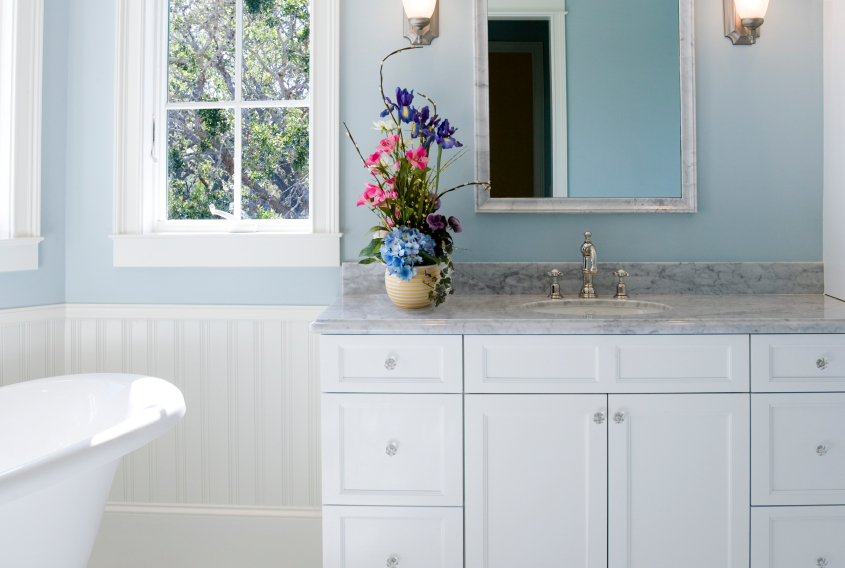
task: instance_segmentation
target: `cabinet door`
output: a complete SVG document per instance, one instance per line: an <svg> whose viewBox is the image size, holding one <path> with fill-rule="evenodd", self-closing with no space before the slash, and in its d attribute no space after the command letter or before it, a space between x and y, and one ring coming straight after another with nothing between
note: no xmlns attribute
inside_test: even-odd
<svg viewBox="0 0 845 568"><path fill-rule="evenodd" d="M809 568L836 568L845 565L845 506L809 507L752 507L752 541L751 564L752 568L797 568L805 566Z"/></svg>
<svg viewBox="0 0 845 568"><path fill-rule="evenodd" d="M749 394L674 394L670 395L609 395L609 423L608 491L609 498L609 568L735 568L749 564L750 438Z"/></svg>
<svg viewBox="0 0 845 568"><path fill-rule="evenodd" d="M465 400L465 470L466 568L500 568L556 566L571 568L606 568L607 495L606 491L607 441L606 395L466 395Z"/></svg>

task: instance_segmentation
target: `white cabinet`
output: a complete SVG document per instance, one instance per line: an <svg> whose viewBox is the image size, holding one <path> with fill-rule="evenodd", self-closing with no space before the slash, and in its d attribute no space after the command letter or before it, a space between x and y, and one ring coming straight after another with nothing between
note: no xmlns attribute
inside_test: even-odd
<svg viewBox="0 0 845 568"><path fill-rule="evenodd" d="M547 336L509 335L489 336L465 336L465 387L467 393L652 393L675 392L749 392L749 339L747 335L603 336Z"/></svg>
<svg viewBox="0 0 845 568"><path fill-rule="evenodd" d="M385 336L323 335L321 339L321 383L323 392L426 393L462 393L462 336L403 336L399 335Z"/></svg>
<svg viewBox="0 0 845 568"><path fill-rule="evenodd" d="M461 568L463 564L463 517L461 508L399 507L348 507L328 506L323 508L324 567L330 568L381 568L386 566L400 568Z"/></svg>
<svg viewBox="0 0 845 568"><path fill-rule="evenodd" d="M467 395L465 405L466 469L466 568L512 568L524 566L565 566L573 568L606 568L607 495L606 491L607 445L606 395Z"/></svg>
<svg viewBox="0 0 845 568"><path fill-rule="evenodd" d="M752 403L752 470L754 482L752 505L845 505L845 393L791 393L787 394L755 394Z"/></svg>
<svg viewBox="0 0 845 568"><path fill-rule="evenodd" d="M341 505L387 505L462 506L462 396L456 395L351 394L323 394L322 407L323 478L323 503Z"/></svg>
<svg viewBox="0 0 845 568"><path fill-rule="evenodd" d="M845 507L753 507L752 512L752 535L751 568L838 568L845 565Z"/></svg>
<svg viewBox="0 0 845 568"><path fill-rule="evenodd" d="M845 391L845 334L806 334L802 335L788 334L786 335L760 335L751 337L752 359L752 391L757 392L810 392Z"/></svg>
<svg viewBox="0 0 845 568"><path fill-rule="evenodd" d="M611 420L608 428L609 548L609 568L646 568L683 566L687 568L730 568L748 565L749 483L749 394L713 394L691 395L668 394L664 395L610 395L608 405Z"/></svg>

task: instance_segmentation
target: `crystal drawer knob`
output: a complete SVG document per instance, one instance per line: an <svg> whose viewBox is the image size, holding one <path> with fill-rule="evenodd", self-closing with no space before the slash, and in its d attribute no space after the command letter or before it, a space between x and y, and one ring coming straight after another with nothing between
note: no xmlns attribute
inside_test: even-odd
<svg viewBox="0 0 845 568"><path fill-rule="evenodd" d="M385 368L390 371L394 370L396 367L396 360L394 357L390 357L388 358L387 358L384 364Z"/></svg>
<svg viewBox="0 0 845 568"><path fill-rule="evenodd" d="M823 557L819 557L817 560L817 566L823 568L827 566L828 565L828 561Z"/></svg>
<svg viewBox="0 0 845 568"><path fill-rule="evenodd" d="M600 425L604 423L605 419L605 414L602 412L598 412L594 414L593 419L595 423Z"/></svg>
<svg viewBox="0 0 845 568"><path fill-rule="evenodd" d="M824 445L818 445L816 449L817 454L820 456L824 456L828 451L827 447Z"/></svg>
<svg viewBox="0 0 845 568"><path fill-rule="evenodd" d="M614 421L618 424L622 423L625 419L624 413L620 412L616 412L614 415Z"/></svg>
<svg viewBox="0 0 845 568"><path fill-rule="evenodd" d="M393 442L392 442L388 444L386 448L386 452L388 456L393 456L397 453L398 447L397 443Z"/></svg>
<svg viewBox="0 0 845 568"><path fill-rule="evenodd" d="M387 560L386 565L388 568L392 568L400 566L399 565L399 560L397 556L390 556Z"/></svg>
<svg viewBox="0 0 845 568"><path fill-rule="evenodd" d="M828 366L828 361L824 358L819 358L816 362L818 369L823 370L827 368Z"/></svg>

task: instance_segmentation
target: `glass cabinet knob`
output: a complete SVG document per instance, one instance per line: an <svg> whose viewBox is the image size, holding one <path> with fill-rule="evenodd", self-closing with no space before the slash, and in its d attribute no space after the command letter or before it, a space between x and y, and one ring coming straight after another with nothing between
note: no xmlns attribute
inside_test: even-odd
<svg viewBox="0 0 845 568"><path fill-rule="evenodd" d="M388 357L385 362L384 365L386 369L391 371L395 369L396 367L396 359L393 357Z"/></svg>
<svg viewBox="0 0 845 568"><path fill-rule="evenodd" d="M622 423L625 419L625 416L623 412L616 412L614 415L614 421L618 424Z"/></svg>
<svg viewBox="0 0 845 568"><path fill-rule="evenodd" d="M393 568L399 566L399 560L397 556L393 555L387 559L386 566L389 568Z"/></svg>
<svg viewBox="0 0 845 568"><path fill-rule="evenodd" d="M819 358L816 362L817 367L818 369L823 370L827 368L828 367L828 363L827 359L823 358Z"/></svg>
<svg viewBox="0 0 845 568"><path fill-rule="evenodd" d="M594 422L599 425L603 424L605 420L605 416L604 412L596 412L593 417Z"/></svg>
<svg viewBox="0 0 845 568"><path fill-rule="evenodd" d="M819 456L824 456L828 451L827 447L825 445L821 444L817 446L816 451Z"/></svg>
<svg viewBox="0 0 845 568"><path fill-rule="evenodd" d="M828 561L823 557L819 557L817 560L817 566L823 568L827 566L828 565Z"/></svg>
<svg viewBox="0 0 845 568"><path fill-rule="evenodd" d="M387 445L386 450L386 452L388 456L394 456L397 452L398 448L398 444L395 442L391 442Z"/></svg>

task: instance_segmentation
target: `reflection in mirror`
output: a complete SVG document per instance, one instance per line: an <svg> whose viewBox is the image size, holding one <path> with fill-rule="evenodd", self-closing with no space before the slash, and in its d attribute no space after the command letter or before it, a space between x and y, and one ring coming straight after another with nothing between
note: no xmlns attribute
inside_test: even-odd
<svg viewBox="0 0 845 568"><path fill-rule="evenodd" d="M479 179L491 179L491 187L478 189L477 211L581 212L586 211L695 211L694 92L692 37L692 0L642 0L636 4L619 0L479 0L476 44L481 55L477 63L477 164Z"/></svg>

